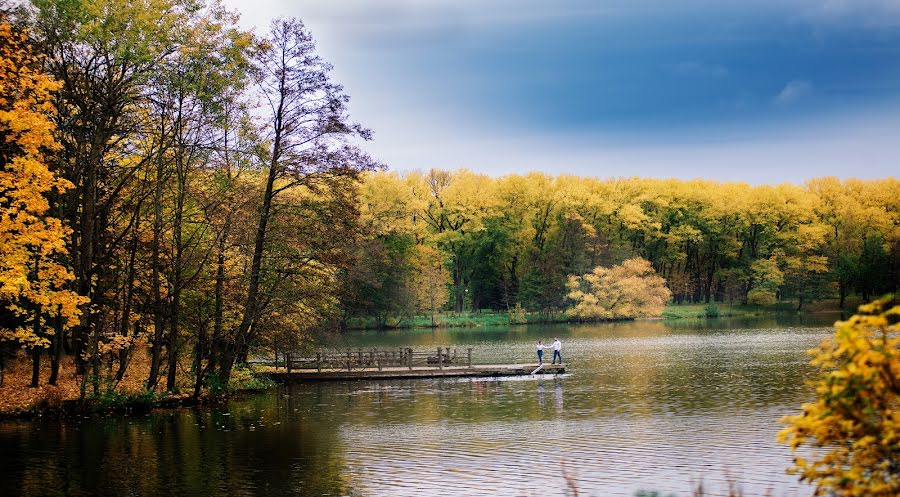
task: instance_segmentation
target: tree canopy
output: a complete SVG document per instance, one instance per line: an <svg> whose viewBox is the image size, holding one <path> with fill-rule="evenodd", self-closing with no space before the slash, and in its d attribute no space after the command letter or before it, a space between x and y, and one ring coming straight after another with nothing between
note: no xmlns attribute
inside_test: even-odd
<svg viewBox="0 0 900 497"><path fill-rule="evenodd" d="M771 304L777 300L792 300L798 308L816 299L837 298L842 307L847 296L854 294L865 300L896 289L900 278L900 181L893 178L867 181L819 178L802 185L771 185L634 178L595 179L534 173L496 178L465 171L435 171L401 174L380 171L364 177L362 211L379 214L362 220L373 229L368 243L391 243L388 238L400 236L415 240L416 246L427 247L449 276L449 300L440 306L456 312L486 309L508 310L519 306L531 312L556 313L572 307L566 286L569 276L589 274L597 267L611 267L636 257L647 260L657 275L663 278L674 302ZM388 308L372 309L376 295L370 292L369 308L347 300L341 302L346 315L401 312ZM413 277L369 275L384 282L377 290L392 296ZM390 271L419 263L409 255L385 268ZM398 309L408 309L393 296L386 302Z"/></svg>

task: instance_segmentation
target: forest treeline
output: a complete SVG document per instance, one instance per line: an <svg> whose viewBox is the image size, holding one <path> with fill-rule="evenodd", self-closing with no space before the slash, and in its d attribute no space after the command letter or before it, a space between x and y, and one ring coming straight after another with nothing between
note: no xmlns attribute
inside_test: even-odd
<svg viewBox="0 0 900 497"><path fill-rule="evenodd" d="M731 302L769 304L781 299L795 300L798 307L811 300L836 297L843 308L845 298L853 293L866 301L897 290L900 279L900 182L895 178L865 181L818 177L802 185L784 184L775 186L695 180L691 181L631 178L599 179L533 173L495 178L463 170L452 172L434 170L404 174L380 172L365 175L360 196L361 213L371 233L355 249L366 262L342 273L344 316L376 316L382 324L396 317L439 310L522 309L532 312L555 313L572 306L566 280L637 257L647 260L666 283L675 303Z"/></svg>
<svg viewBox="0 0 900 497"><path fill-rule="evenodd" d="M331 66L317 55L311 34L298 19L278 19L264 36L239 29L236 16L215 2L166 0L34 0L30 4L2 10L0 27L0 379L4 360L24 348L30 355L37 387L42 360L51 362L50 384L57 383L62 357L73 356L83 395L114 391L138 353L150 357L145 388L173 390L188 376L195 396L212 384L227 384L235 365L246 360L254 348L299 349L321 330L342 327L353 317L374 317L382 326L411 315L494 309L548 314L564 310L579 275L587 282L607 281L610 275L662 276L668 288L652 287L655 295L680 302L808 300L854 293L865 299L897 288L900 259L900 185L896 179L844 182L824 177L804 185L759 186L701 181L627 179L605 180L536 174L492 178L467 171L388 173L359 147L372 133L349 118L347 94L330 76ZM625 263L620 270L594 270Z"/></svg>

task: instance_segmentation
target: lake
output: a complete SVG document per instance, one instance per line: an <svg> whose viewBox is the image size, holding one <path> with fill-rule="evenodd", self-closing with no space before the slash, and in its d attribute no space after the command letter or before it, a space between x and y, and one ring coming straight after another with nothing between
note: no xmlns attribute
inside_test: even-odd
<svg viewBox="0 0 900 497"><path fill-rule="evenodd" d="M77 419L0 422L0 495L61 495L404 496L498 496L565 495L568 475L584 495L631 496L641 490L687 496L700 480L712 495L722 495L729 479L738 482L747 496L809 496L812 490L784 472L791 460L788 449L774 442L780 416L795 412L813 393L803 382L814 374L805 352L830 334L835 315L728 320L643 321L594 325L523 326L506 328L425 330L353 333L335 346L370 347L472 347L475 358L497 362L534 362L533 342L560 337L569 371L566 375L492 379L437 379L296 384L206 408L162 410L134 417L110 415Z"/></svg>

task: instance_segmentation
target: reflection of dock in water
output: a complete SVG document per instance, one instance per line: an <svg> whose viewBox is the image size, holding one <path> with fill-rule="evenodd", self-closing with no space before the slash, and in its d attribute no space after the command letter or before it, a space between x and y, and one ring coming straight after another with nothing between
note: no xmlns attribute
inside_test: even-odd
<svg viewBox="0 0 900 497"><path fill-rule="evenodd" d="M340 380L391 379L461 377L528 376L538 369L538 364L486 364L473 360L471 347L460 354L457 349L439 348L428 351L404 348L386 350L372 349L367 350L361 349L329 352L321 351L314 356L295 359L289 355L276 362L253 362L257 370L280 382ZM566 371L566 365L544 363L538 372L542 374L560 374Z"/></svg>

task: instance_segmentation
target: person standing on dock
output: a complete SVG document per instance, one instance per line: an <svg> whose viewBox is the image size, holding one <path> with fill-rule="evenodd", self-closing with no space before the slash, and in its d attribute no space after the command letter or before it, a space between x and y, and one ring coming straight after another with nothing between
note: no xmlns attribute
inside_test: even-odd
<svg viewBox="0 0 900 497"><path fill-rule="evenodd" d="M559 359L559 363L562 364L561 349L561 343L557 336L552 345L554 351L553 354L552 364L556 364L557 357Z"/></svg>
<svg viewBox="0 0 900 497"><path fill-rule="evenodd" d="M538 340L537 345L537 349L538 365L541 366L542 364L542 360L544 345L541 340Z"/></svg>

